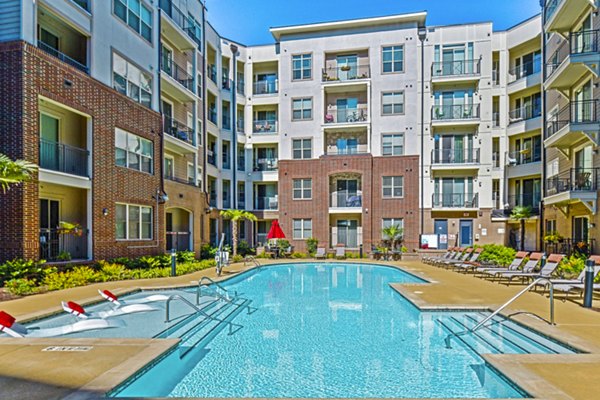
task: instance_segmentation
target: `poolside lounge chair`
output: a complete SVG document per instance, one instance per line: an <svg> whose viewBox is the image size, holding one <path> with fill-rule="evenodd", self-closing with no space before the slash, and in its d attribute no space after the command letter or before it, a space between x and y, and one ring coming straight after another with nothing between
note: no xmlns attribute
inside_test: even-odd
<svg viewBox="0 0 600 400"><path fill-rule="evenodd" d="M480 255L483 251L483 247L479 247L473 251L470 259L462 263L458 263L453 265L452 268L456 269L460 271L468 271L478 267L482 264L477 262L477 261Z"/></svg>
<svg viewBox="0 0 600 400"><path fill-rule="evenodd" d="M520 272L516 269L513 271L496 271L492 270L488 271L484 271L484 276L487 275L491 276L493 280L497 279L501 279L505 277L509 277L511 275L515 273L531 273L535 269L542 258L543 254L539 252L535 252L530 254L529 259L522 268Z"/></svg>
<svg viewBox="0 0 600 400"><path fill-rule="evenodd" d="M450 259L456 255L457 248L451 246L445 254L436 256L431 256L423 257L422 260L423 261L428 264L435 264L433 263L439 260L441 260Z"/></svg>
<svg viewBox="0 0 600 400"><path fill-rule="evenodd" d="M315 259L325 259L327 258L327 254L326 253L325 248L319 247L321 248L317 248L315 255Z"/></svg>
<svg viewBox="0 0 600 400"><path fill-rule="evenodd" d="M457 264L461 264L467 261L471 256L474 250L472 247L468 247L458 258L451 260L447 260L439 262L438 265L445 268L452 267Z"/></svg>
<svg viewBox="0 0 600 400"><path fill-rule="evenodd" d="M449 257L445 258L440 258L432 260L432 265L436 265L439 266L439 265L448 261L452 261L460 259L462 257L464 250L463 248L454 248L454 251Z"/></svg>
<svg viewBox="0 0 600 400"><path fill-rule="evenodd" d="M523 272L507 272L502 275L508 278L508 283L512 282L513 278L518 278L522 280L526 280L538 278L550 278L564 257L564 255L560 254L551 254L547 259L545 264L539 272L531 272L527 273Z"/></svg>
<svg viewBox="0 0 600 400"><path fill-rule="evenodd" d="M567 296L571 293L577 292L583 295L585 287L584 283L577 283L573 284L557 284L553 286L554 292L559 291L567 294ZM596 283L592 285L595 292L596 290L600 290L600 283Z"/></svg>
<svg viewBox="0 0 600 400"><path fill-rule="evenodd" d="M83 307L77 303L71 301L63 302L61 304L64 311L71 314L80 319L84 319L97 318L104 319L112 317L135 313L144 312L157 311L158 309L145 304L132 304L114 308L114 309L106 311L102 311L95 313L87 313Z"/></svg>
<svg viewBox="0 0 600 400"><path fill-rule="evenodd" d="M160 294L156 294L148 296L143 298L130 300L126 302L118 299L116 295L108 290L98 290L99 294L106 300L110 302L117 307L130 305L137 304L144 304L153 302L157 302L166 301L168 298L168 296Z"/></svg>
<svg viewBox="0 0 600 400"><path fill-rule="evenodd" d="M512 271L516 271L522 263L525 258L530 254L524 251L520 251L516 253L515 257L508 267L498 267L482 266L478 267L473 270L476 274L505 272Z"/></svg>
<svg viewBox="0 0 600 400"><path fill-rule="evenodd" d="M346 251L345 247L338 247L337 246L335 255L336 259L344 259L346 258L345 251Z"/></svg>
<svg viewBox="0 0 600 400"><path fill-rule="evenodd" d="M576 279L550 279L550 281L553 285L555 287L559 286L564 289L564 286L570 286L573 288L577 288L577 285L583 285L585 277L586 271L587 270L583 269ZM595 262L594 270L594 278L596 278L600 272L600 256L591 256L587 259ZM546 288L550 285L546 282L540 282L535 286L543 286Z"/></svg>
<svg viewBox="0 0 600 400"><path fill-rule="evenodd" d="M18 338L27 337L51 337L63 335L71 333L91 330L111 328L125 326L124 322L114 319L109 321L104 319L91 319L81 320L74 323L56 327L39 329L33 328L28 328L16 322L16 320L12 315L0 310L0 332L4 332L10 336Z"/></svg>

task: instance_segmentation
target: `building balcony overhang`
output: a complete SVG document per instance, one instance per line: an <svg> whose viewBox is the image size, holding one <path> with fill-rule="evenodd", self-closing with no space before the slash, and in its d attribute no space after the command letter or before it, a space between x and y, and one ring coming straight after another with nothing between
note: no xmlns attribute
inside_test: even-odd
<svg viewBox="0 0 600 400"><path fill-rule="evenodd" d="M38 181L41 182L49 183L83 189L92 189L92 180L89 178L70 174L52 170L40 168L38 172Z"/></svg>
<svg viewBox="0 0 600 400"><path fill-rule="evenodd" d="M550 148L550 147L558 149L563 155L570 158L572 150L582 144L588 142L596 147L598 144L600 128L600 122L581 123L573 122L569 122L555 133L545 139L544 143L545 147Z"/></svg>
<svg viewBox="0 0 600 400"><path fill-rule="evenodd" d="M581 204L588 210L590 214L596 214L597 210L597 205L598 191L566 191L548 195L544 199L544 205L548 206L550 205L554 206L566 216L569 214L569 207L577 204Z"/></svg>
<svg viewBox="0 0 600 400"><path fill-rule="evenodd" d="M191 144L166 133L163 134L165 148L180 154L197 153L197 148Z"/></svg>
<svg viewBox="0 0 600 400"><path fill-rule="evenodd" d="M590 74L597 78L600 71L600 53L596 52L588 52L590 53L572 54L568 55L552 72L546 79L544 86L545 90L556 90L568 100L570 96L571 87L582 80L585 76Z"/></svg>
<svg viewBox="0 0 600 400"><path fill-rule="evenodd" d="M544 23L545 32L556 32L566 37L570 31L574 28L578 21L591 9L596 9L596 0L556 0L554 1L546 1L546 13L548 13L548 3L554 3L554 8L551 12L550 16L546 17Z"/></svg>

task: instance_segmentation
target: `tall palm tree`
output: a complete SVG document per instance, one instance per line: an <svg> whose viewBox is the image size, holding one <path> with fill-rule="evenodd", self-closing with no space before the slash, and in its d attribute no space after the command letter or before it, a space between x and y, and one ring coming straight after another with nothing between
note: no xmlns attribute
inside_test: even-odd
<svg viewBox="0 0 600 400"><path fill-rule="evenodd" d="M5 194L9 189L11 185L13 185L30 180L33 173L37 168L36 165L23 160L12 160L7 156L3 154L0 154L0 187Z"/></svg>
<svg viewBox="0 0 600 400"><path fill-rule="evenodd" d="M232 221L232 236L233 256L237 256L238 234L238 225L240 220L245 220L256 221L257 219L255 215L249 212L242 210L232 209L227 210L223 210L219 213L223 218L228 219Z"/></svg>
<svg viewBox="0 0 600 400"><path fill-rule="evenodd" d="M396 242L401 241L403 237L403 229L402 227L401 229L399 225L392 225L382 229L382 234L390 240L391 244L391 251L395 250L395 248Z"/></svg>
<svg viewBox="0 0 600 400"><path fill-rule="evenodd" d="M515 206L512 210L511 214L511 218L515 220L520 220L520 232L521 236L520 245L520 251L524 251L525 233L525 221L531 217L532 211L531 207L527 206Z"/></svg>

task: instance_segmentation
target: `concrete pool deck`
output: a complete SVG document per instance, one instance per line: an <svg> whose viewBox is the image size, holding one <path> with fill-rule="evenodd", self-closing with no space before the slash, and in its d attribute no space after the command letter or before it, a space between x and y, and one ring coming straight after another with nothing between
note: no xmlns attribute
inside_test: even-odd
<svg viewBox="0 0 600 400"><path fill-rule="evenodd" d="M176 345L177 339L96 339L68 338L0 338L0 398L5 399L96 399ZM599 399L596 379L600 372L600 312L585 309L572 300L561 302L558 296L555 304L557 325L551 326L527 314L517 316L513 319L590 354L562 355L484 355L487 361L537 399ZM519 285L507 286L427 265L417 261L382 262L370 260L348 260L348 262L373 262L379 264L397 266L431 282L422 284L392 284L393 288L422 309L476 308L495 309L523 288ZM1 302L0 309L13 314L19 322L43 317L61 311L60 300L70 300L85 304L99 300L97 289L109 289L118 294L140 289L190 286L203 276L216 277L213 268L184 276L146 280L109 282ZM549 298L538 293L526 293L503 314L519 311L530 311L547 319L549 311ZM228 268L225 278L253 267L237 264ZM278 260L261 260L263 264L278 263ZM283 260L282 262L294 262L306 260Z"/></svg>

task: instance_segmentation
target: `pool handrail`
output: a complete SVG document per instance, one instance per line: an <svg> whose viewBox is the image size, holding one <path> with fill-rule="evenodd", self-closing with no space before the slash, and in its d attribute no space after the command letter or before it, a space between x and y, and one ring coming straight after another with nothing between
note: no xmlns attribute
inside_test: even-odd
<svg viewBox="0 0 600 400"><path fill-rule="evenodd" d="M204 276L198 281L198 285L196 289L196 305L199 305L201 294L201 287L203 286L207 286L214 285L218 288L222 290L227 294L230 292L221 285L210 278L211 277ZM237 291L233 291L233 295L234 299L238 297ZM219 298L223 299L226 298L222 296L218 296ZM208 284L204 283L206 281L210 282Z"/></svg>
<svg viewBox="0 0 600 400"><path fill-rule="evenodd" d="M170 302L173 300L180 300L192 308L198 313L208 319L221 323L225 323L229 325L231 335L232 331L232 327L235 326L239 328L243 327L242 325L233 323L234 322L224 320L222 319L216 318L207 313L182 296L177 294L173 294L167 299L165 309L166 314L165 315L165 323L170 322Z"/></svg>

